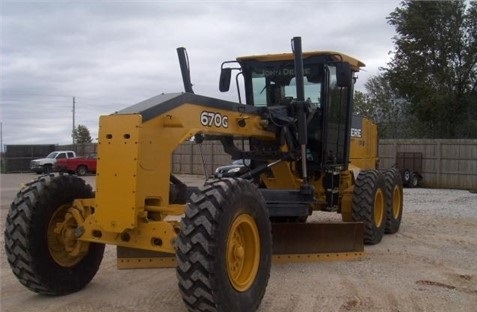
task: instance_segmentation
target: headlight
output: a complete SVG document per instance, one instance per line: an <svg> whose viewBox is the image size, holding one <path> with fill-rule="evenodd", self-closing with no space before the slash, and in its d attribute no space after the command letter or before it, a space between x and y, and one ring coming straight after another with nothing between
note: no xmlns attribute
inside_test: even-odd
<svg viewBox="0 0 477 312"><path fill-rule="evenodd" d="M227 171L227 173L232 173L239 172L241 168L239 167L235 168L233 168Z"/></svg>

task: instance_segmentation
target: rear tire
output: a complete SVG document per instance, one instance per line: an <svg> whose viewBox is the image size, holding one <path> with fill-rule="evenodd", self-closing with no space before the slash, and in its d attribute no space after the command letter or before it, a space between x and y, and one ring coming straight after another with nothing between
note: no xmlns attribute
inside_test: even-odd
<svg viewBox="0 0 477 312"><path fill-rule="evenodd" d="M361 171L356 179L356 183L354 188L352 204L352 217L354 222L364 222L364 243L371 245L377 244L381 241L384 234L386 219L386 213L384 183L382 174L376 170L369 170L365 171Z"/></svg>
<svg viewBox="0 0 477 312"><path fill-rule="evenodd" d="M95 275L100 265L104 251L104 244L75 242L81 244L87 244L87 252L76 257L67 252L65 247L60 234L55 233L56 223L64 220L66 210L70 207L73 200L77 198L90 198L94 195L91 187L78 177L63 175L56 177L49 175L40 178L26 185L18 194L11 206L7 216L5 231L5 248L8 261L14 274L23 285L32 291L46 295L64 295L78 291L87 285Z"/></svg>
<svg viewBox="0 0 477 312"><path fill-rule="evenodd" d="M256 187L246 180L228 178L224 178L201 187L190 199L190 203L186 207L185 216L182 221L176 244L177 274L180 289L184 303L189 311L256 311L264 295L270 273L272 248L271 227L264 199Z"/></svg>
<svg viewBox="0 0 477 312"><path fill-rule="evenodd" d="M386 195L386 209L387 213L385 231L386 234L393 234L398 232L400 225L402 217L403 209L403 185L401 176L399 172L395 169L391 169L384 171L384 175Z"/></svg>

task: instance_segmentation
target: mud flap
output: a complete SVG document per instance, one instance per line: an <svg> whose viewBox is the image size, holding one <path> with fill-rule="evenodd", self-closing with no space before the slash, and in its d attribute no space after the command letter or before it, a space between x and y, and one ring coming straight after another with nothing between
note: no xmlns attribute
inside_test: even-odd
<svg viewBox="0 0 477 312"><path fill-rule="evenodd" d="M288 223L272 224L273 250L273 263L306 262L356 259L363 256L364 250L363 238L364 232L364 224L359 222L349 222L345 223ZM118 269L152 268L167 268L176 266L175 255L131 248L123 247L117 247L117 265Z"/></svg>

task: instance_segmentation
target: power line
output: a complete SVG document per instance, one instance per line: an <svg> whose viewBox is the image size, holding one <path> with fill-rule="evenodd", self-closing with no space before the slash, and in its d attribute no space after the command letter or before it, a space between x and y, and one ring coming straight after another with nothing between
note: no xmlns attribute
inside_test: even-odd
<svg viewBox="0 0 477 312"><path fill-rule="evenodd" d="M51 94L45 94L27 93L8 93L9 96L32 96L49 97L56 97L71 98L71 95L67 95Z"/></svg>

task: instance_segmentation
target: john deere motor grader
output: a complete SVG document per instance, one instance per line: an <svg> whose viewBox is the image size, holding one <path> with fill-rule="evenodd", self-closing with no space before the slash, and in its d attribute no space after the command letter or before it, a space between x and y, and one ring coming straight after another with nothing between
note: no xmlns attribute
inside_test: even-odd
<svg viewBox="0 0 477 312"><path fill-rule="evenodd" d="M378 171L374 169L357 171L349 169L350 132L354 75L364 64L353 58L337 52L302 52L300 37L292 38L293 53L240 57L234 65L226 61L222 66L220 89L225 92L229 88L232 70L238 70L243 79L246 105L197 95L192 92L187 58L184 48L178 51L186 92L159 95L110 115L100 117L96 192L79 177L68 175L46 175L30 183L20 190L8 213L5 232L5 246L9 264L20 282L34 292L49 295L64 295L80 290L88 284L98 270L106 243L120 246L120 259L139 258L137 250L162 255L174 255L180 292L189 311L253 311L257 309L265 292L272 259L314 261L325 255L334 257L360 255L363 251L363 243L377 244L385 232L394 233L399 229L402 210L402 184L395 170ZM198 143L203 139L218 139L233 159L251 159L250 171L240 177L209 180L201 187L195 189L187 186L171 173L171 156L179 144L194 136ZM345 222L329 223L305 222L314 210L339 212ZM236 142L249 142L247 150Z"/></svg>

